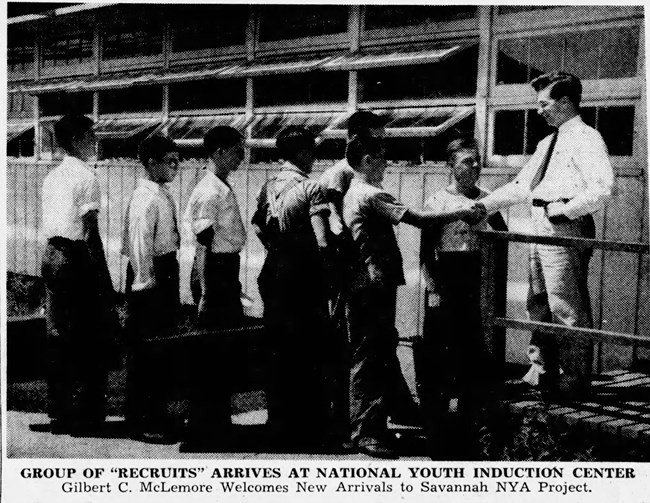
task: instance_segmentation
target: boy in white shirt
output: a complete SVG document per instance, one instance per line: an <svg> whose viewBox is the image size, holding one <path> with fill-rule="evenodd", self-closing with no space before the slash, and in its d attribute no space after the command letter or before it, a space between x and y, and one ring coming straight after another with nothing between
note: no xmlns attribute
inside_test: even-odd
<svg viewBox="0 0 650 503"><path fill-rule="evenodd" d="M82 115L66 115L55 124L56 141L66 154L61 164L45 177L42 195L44 233L48 240L43 258L42 273L46 288L46 316L49 360L48 377L48 401L51 433L71 433L77 436L87 436L99 433L105 418L105 397L108 367L106 356L109 340L107 315L114 314L114 293L108 270L98 229L98 214L101 203L100 187L96 175L87 162L95 156L95 139L92 120Z"/></svg>
<svg viewBox="0 0 650 503"><path fill-rule="evenodd" d="M207 132L203 142L209 161L202 179L193 190L186 209L184 220L196 238L196 250L192 273L192 292L198 308L198 323L204 328L228 328L242 325L244 318L241 300L241 285L239 280L240 262L240 253L245 243L246 235L237 201L233 190L228 181L229 174L238 168L244 156L243 136L234 128L219 125ZM182 452L211 451L221 451L229 448L233 439L230 416L230 381L233 375L231 350L227 342L228 338L223 336L199 342L192 356L192 364L195 372L193 378L188 423L184 441L180 448Z"/></svg>
<svg viewBox="0 0 650 503"><path fill-rule="evenodd" d="M179 296L179 269L177 257L180 241L174 200L166 185L174 179L178 170L179 159L178 148L172 140L161 136L153 136L143 141L139 148L139 157L145 169L145 176L139 179L128 206L125 221L123 240L123 254L129 258L126 290L127 296L129 351L127 374L126 420L132 437L151 443L170 443L175 440L171 420L166 416L165 403L165 393L171 384L168 379L169 371L160 353L160 346L146 341L169 335L174 330L180 305Z"/></svg>

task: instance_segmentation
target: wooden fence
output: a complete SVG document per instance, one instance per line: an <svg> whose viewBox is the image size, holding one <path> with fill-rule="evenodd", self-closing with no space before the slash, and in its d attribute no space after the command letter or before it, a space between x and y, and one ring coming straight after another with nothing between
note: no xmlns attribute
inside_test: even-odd
<svg viewBox="0 0 650 503"><path fill-rule="evenodd" d="M599 249L591 260L590 280L595 326L606 330L642 335L650 335L650 293L648 256L621 256ZM44 177L56 162L31 162L9 159L7 169L7 271L40 276L40 263L44 240L41 224L41 188ZM103 207L99 218L108 261L115 287L120 290L124 287L126 262L120 253L122 225L125 209L141 169L133 160L113 160L98 162L97 171L103 193ZM648 226L647 188L643 174L622 170L617 174L615 195L605 211L596 216L597 236L605 240L647 242ZM256 282L264 257L264 251L249 225L258 192L268 176L279 168L279 164L254 164L234 172L231 179L248 231L248 241L242 257L241 281L245 294L251 298L250 314L260 316L263 310ZM419 230L401 224L397 229L399 246L402 250L407 283L399 292L397 326L402 337L413 337L421 333L423 294L419 263ZM419 207L436 191L446 186L449 180L448 170L444 166L395 164L389 166L384 186L408 205ZM525 318L525 300L527 284L527 250L525 246L510 246L508 255L507 317ZM182 215L192 189L201 176L201 163L185 161L171 187ZM189 236L183 231L181 258L182 299L189 303L189 270L193 253ZM506 183L518 170L510 168L485 168L480 181L485 188L492 189ZM529 209L521 205L511 209L505 214L510 230L526 232ZM626 351L605 352L603 363L604 369L626 367L631 360L632 352ZM506 350L509 361L523 361L525 343L519 337L508 337ZM313 176L317 176L324 166L317 166Z"/></svg>

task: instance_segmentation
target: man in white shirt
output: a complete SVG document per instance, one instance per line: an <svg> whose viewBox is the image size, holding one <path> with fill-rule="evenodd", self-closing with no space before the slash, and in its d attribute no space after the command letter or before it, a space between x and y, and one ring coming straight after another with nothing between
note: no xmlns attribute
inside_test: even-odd
<svg viewBox="0 0 650 503"><path fill-rule="evenodd" d="M240 266L240 253L244 246L246 235L237 201L233 190L228 181L229 174L238 168L243 158L244 152L242 135L233 128L219 125L206 132L203 143L209 159L205 174L192 191L184 217L185 224L190 227L196 239L196 250L192 273L192 292L198 308L198 321L201 326L207 328L225 328L243 325L244 317L241 301ZM233 435L231 430L230 409L231 380L234 372L231 347L224 336L214 338L210 345L202 344L192 356L192 364L195 371L193 376L188 423L184 442L181 446L181 452L211 451L230 450Z"/></svg>
<svg viewBox="0 0 650 503"><path fill-rule="evenodd" d="M132 438L153 443L169 443L174 441L173 421L166 414L166 393L171 385L168 364L164 360L158 346L148 341L173 333L180 305L179 296L179 270L177 254L180 244L175 203L166 185L174 179L178 170L179 159L178 148L172 140L161 136L153 136L143 141L139 148L139 157L145 169L145 176L139 179L135 190L129 202L125 219L122 253L128 257L126 293L127 297L127 325L129 348L127 372L126 411L125 415Z"/></svg>
<svg viewBox="0 0 650 503"><path fill-rule="evenodd" d="M98 217L101 195L97 176L87 163L95 154L95 140L92 119L78 115L66 115L55 124L56 141L66 154L61 164L45 176L42 195L44 232L48 242L43 256L42 273L46 288L46 318L48 333L49 366L48 371L48 399L51 433L71 433L78 436L92 435L100 430L105 417L105 397L108 366L106 356L110 340L108 330L111 324L117 324L117 319L109 320L109 314L114 315L114 293L108 270L98 229Z"/></svg>
<svg viewBox="0 0 650 503"><path fill-rule="evenodd" d="M531 84L537 93L538 111L557 132L542 140L531 158L514 180L481 200L489 213L514 204L532 200L531 214L534 233L542 235L595 238L595 229L592 214L602 208L611 195L614 177L606 146L599 132L584 123L578 113L582 89L579 78L567 73L555 72L537 77ZM587 285L589 260L592 252L575 248L532 244L530 255L530 282L527 306L531 320L560 323L569 326L592 328L591 309ZM557 341L552 336L534 333L528 355L535 355L531 369L524 379L534 385L540 384L551 392L576 391L586 389L592 361L592 348L588 342L564 338ZM560 365L564 375L560 376Z"/></svg>

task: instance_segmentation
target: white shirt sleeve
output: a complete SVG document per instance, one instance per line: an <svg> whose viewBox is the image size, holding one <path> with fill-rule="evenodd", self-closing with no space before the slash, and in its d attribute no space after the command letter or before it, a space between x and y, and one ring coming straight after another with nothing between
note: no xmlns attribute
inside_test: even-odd
<svg viewBox="0 0 650 503"><path fill-rule="evenodd" d="M99 210L101 203L101 193L98 180L94 177L89 177L84 179L77 185L76 202L80 216L84 215L88 212L94 210Z"/></svg>
<svg viewBox="0 0 650 503"><path fill-rule="evenodd" d="M594 134L581 135L580 141L576 142L577 149L573 161L584 179L586 188L564 205L563 212L568 218L573 219L600 210L611 196L614 182L614 176L607 149L601 135L594 131Z"/></svg>
<svg viewBox="0 0 650 503"><path fill-rule="evenodd" d="M144 213L134 218L130 218L128 234L130 239L129 247L130 251L129 256L130 263L134 273L134 280L132 286L132 291L139 291L155 287L155 278L153 261L154 255L154 243L156 224L158 217L158 209L154 204L150 204Z"/></svg>
<svg viewBox="0 0 650 503"><path fill-rule="evenodd" d="M195 200L191 212L191 225L192 231L196 236L216 223L216 218L219 213L219 197L214 193L211 197L202 197Z"/></svg>
<svg viewBox="0 0 650 503"><path fill-rule="evenodd" d="M549 147L550 137L547 137L548 141L543 140L538 145L534 153L515 178L510 182L496 189L485 197L480 200L486 207L488 214L494 213L499 210L519 203L526 202L529 198L531 193L530 186Z"/></svg>

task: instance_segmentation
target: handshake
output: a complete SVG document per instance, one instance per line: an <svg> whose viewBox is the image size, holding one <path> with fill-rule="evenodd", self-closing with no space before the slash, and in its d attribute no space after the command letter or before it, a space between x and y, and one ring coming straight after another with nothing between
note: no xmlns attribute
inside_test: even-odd
<svg viewBox="0 0 650 503"><path fill-rule="evenodd" d="M469 203L461 209L462 216L460 218L465 222L470 225L474 225L478 223L482 220L487 216L487 211L485 205L480 202L473 203Z"/></svg>

